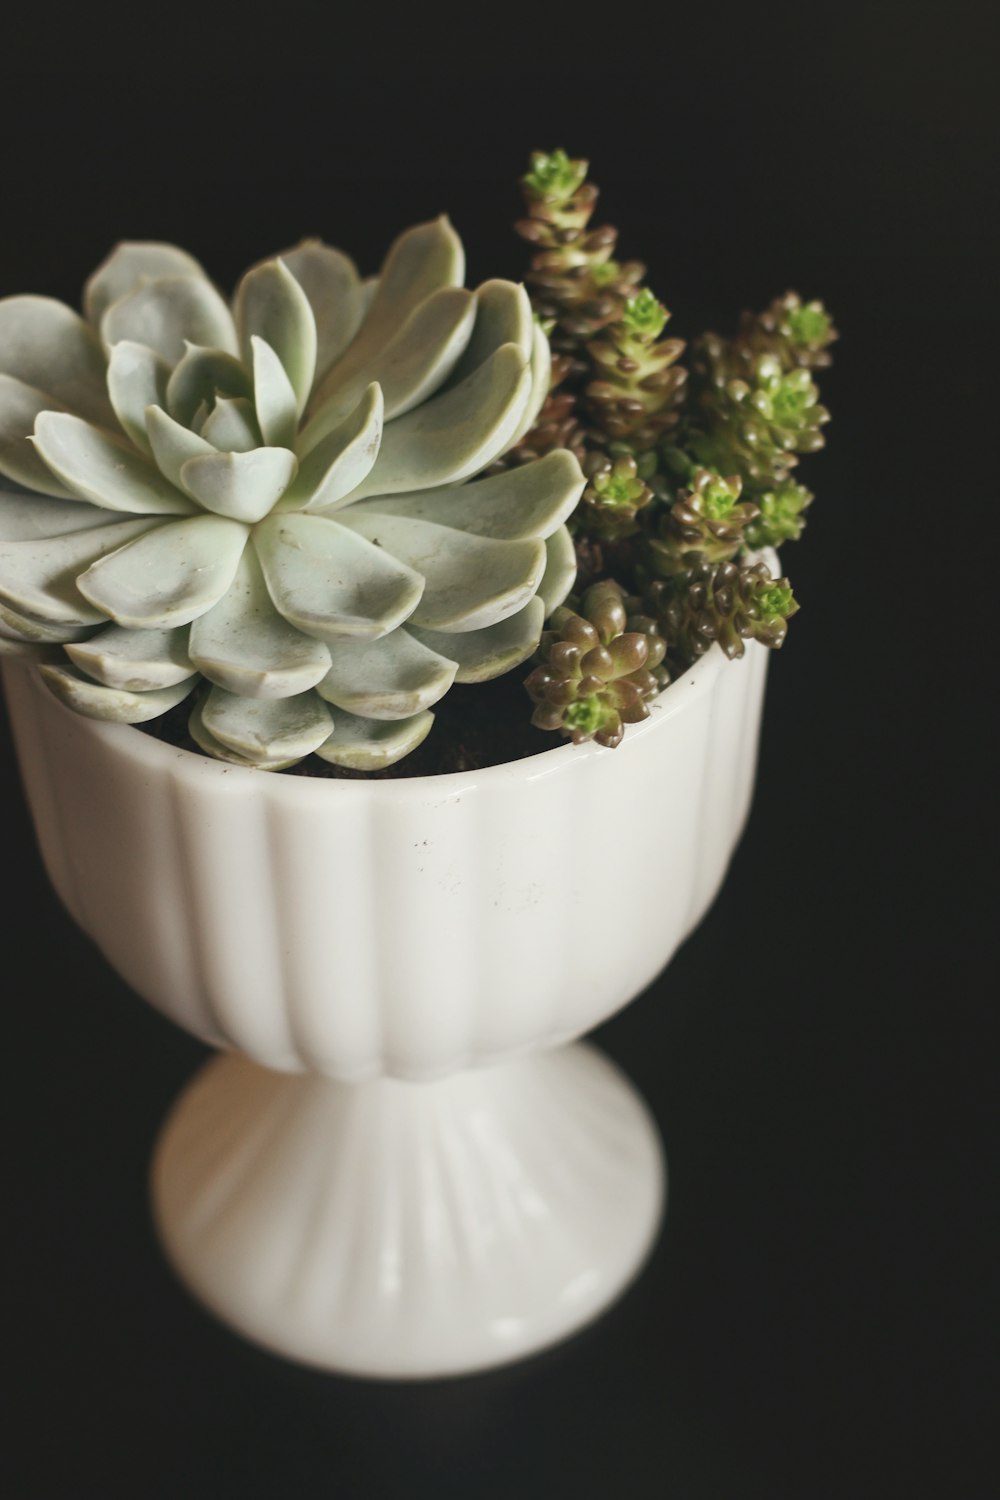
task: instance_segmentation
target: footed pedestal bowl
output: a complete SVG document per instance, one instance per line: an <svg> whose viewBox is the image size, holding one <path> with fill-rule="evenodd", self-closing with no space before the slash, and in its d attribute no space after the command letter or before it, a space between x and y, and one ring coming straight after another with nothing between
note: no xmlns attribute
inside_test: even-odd
<svg viewBox="0 0 1000 1500"><path fill-rule="evenodd" d="M198 1074L169 1115L155 1151L151 1192L164 1251L189 1289L230 1326L273 1351L323 1368L388 1378L457 1374L519 1358L577 1330L616 1297L639 1270L660 1225L666 1176L657 1131L635 1090L600 1053L577 1040L644 989L699 920L717 892L749 809L767 652L751 644L743 661L729 662L717 646L662 693L617 750L566 746L481 772L392 780L323 780L240 769L172 747L134 728L78 718L48 694L31 668L8 660L3 671L22 772L46 870L68 911L132 988L188 1031L225 1051Z"/></svg>

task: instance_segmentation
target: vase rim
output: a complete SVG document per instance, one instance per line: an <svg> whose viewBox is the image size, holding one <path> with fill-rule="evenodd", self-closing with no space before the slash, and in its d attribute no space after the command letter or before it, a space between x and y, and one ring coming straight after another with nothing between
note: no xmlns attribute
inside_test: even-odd
<svg viewBox="0 0 1000 1500"><path fill-rule="evenodd" d="M621 755L628 743L650 733L708 690L729 661L717 643L686 671L666 686L650 703L649 718L627 726L624 741L613 751L592 741L577 746L566 740L548 750L483 768L389 779L289 776L214 759L160 739L131 724L106 722L79 716L47 691L30 663L4 658L4 666L25 666L34 690L45 695L45 702L75 726L85 725L88 733L111 749L147 766L152 774L167 770L186 779L213 776L235 789L247 787L246 777L265 778L270 791L283 799L374 795L392 798L433 796L444 801L482 781L536 781L602 755Z"/></svg>

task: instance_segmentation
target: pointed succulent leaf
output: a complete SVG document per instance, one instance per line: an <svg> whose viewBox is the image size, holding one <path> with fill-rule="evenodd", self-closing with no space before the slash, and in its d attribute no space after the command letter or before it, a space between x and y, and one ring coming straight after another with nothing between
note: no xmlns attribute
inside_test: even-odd
<svg viewBox="0 0 1000 1500"><path fill-rule="evenodd" d="M544 624L545 608L541 598L536 595L523 609L493 625L469 632L453 633L431 631L415 626L407 627L416 639L457 664L456 682L465 684L485 682L506 673L527 660L537 648Z"/></svg>
<svg viewBox="0 0 1000 1500"><path fill-rule="evenodd" d="M396 763L417 748L426 737L433 724L434 715L426 710L408 719L388 721L360 717L338 710L333 734L316 750L320 757L330 763L354 770L377 771Z"/></svg>
<svg viewBox="0 0 1000 1500"><path fill-rule="evenodd" d="M120 424L136 446L148 454L153 451L146 431L145 414L149 406L165 407L170 368L166 360L144 345L124 340L113 346L109 360L107 381L110 400Z"/></svg>
<svg viewBox="0 0 1000 1500"><path fill-rule="evenodd" d="M301 630L321 640L372 639L384 636L410 616L423 590L423 578L388 553L327 517L292 513L272 515L255 529L254 541L271 597L280 613Z"/></svg>
<svg viewBox="0 0 1000 1500"><path fill-rule="evenodd" d="M446 486L358 502L359 515L367 510L430 521L476 535L505 540L543 538L559 528L576 507L586 482L576 457L567 450L557 450L538 460L459 487Z"/></svg>
<svg viewBox="0 0 1000 1500"><path fill-rule="evenodd" d="M75 499L68 500L4 491L0 491L0 541L15 541L47 538L112 524L121 519L117 514Z"/></svg>
<svg viewBox="0 0 1000 1500"><path fill-rule="evenodd" d="M256 418L253 403L246 397L217 397L214 408L201 426L201 435L218 450L225 453L248 453L261 446L262 437Z"/></svg>
<svg viewBox="0 0 1000 1500"><path fill-rule="evenodd" d="M272 603L253 547L246 547L232 585L216 605L193 622L190 628L190 658L206 678L231 692L247 698L273 699L293 696L314 687L330 668L330 650L324 643L302 633L280 615Z"/></svg>
<svg viewBox="0 0 1000 1500"><path fill-rule="evenodd" d="M11 376L0 374L0 473L15 482L43 495L66 497L70 494L43 461L31 441L35 420L42 410L65 409L46 393Z"/></svg>
<svg viewBox="0 0 1000 1500"><path fill-rule="evenodd" d="M289 450L278 448L258 448L246 453L217 453L188 460L182 467L181 476L185 488L209 510L221 516L252 524L268 515L287 488L295 473L297 460Z"/></svg>
<svg viewBox="0 0 1000 1500"><path fill-rule="evenodd" d="M295 448L298 422L298 405L295 391L280 359L268 342L256 334L251 337L254 399L257 420L265 443L272 446Z"/></svg>
<svg viewBox="0 0 1000 1500"><path fill-rule="evenodd" d="M190 501L173 487L162 473L131 447L70 414L47 411L39 414L35 424L35 445L43 460L71 493L108 509L148 515L184 514L194 509Z"/></svg>
<svg viewBox="0 0 1000 1500"><path fill-rule="evenodd" d="M370 471L376 459L382 438L384 409L381 388L373 383L362 396L356 407L339 426L325 436L301 461L297 477L283 501L283 508L317 510L332 508L354 491Z"/></svg>
<svg viewBox="0 0 1000 1500"><path fill-rule="evenodd" d="M145 410L145 422L152 455L160 471L169 482L179 490L183 490L181 471L188 460L196 457L212 455L217 451L209 441L174 419L158 406L152 405Z"/></svg>
<svg viewBox="0 0 1000 1500"><path fill-rule="evenodd" d="M410 314L394 336L373 354L366 364L347 359L338 368L339 379L330 385L323 401L301 434L298 451L307 453L346 417L371 383L376 382L382 386L387 421L410 410L438 389L451 373L471 334L476 307L471 293L460 287L445 287L424 300Z"/></svg>
<svg viewBox="0 0 1000 1500"><path fill-rule="evenodd" d="M311 307L316 327L317 344L315 382L320 381L334 362L342 354L356 334L364 315L366 305L356 267L347 255L317 239L306 239L293 249L281 253L280 258L304 290Z"/></svg>
<svg viewBox="0 0 1000 1500"><path fill-rule="evenodd" d="M378 720L395 720L409 718L438 701L455 681L456 664L400 627L377 641L339 642L332 653L329 671L316 687L320 695L335 706L351 713Z"/></svg>
<svg viewBox="0 0 1000 1500"><path fill-rule="evenodd" d="M167 276L190 276L207 280L203 268L191 255L174 245L155 242L123 242L119 243L88 280L84 288L83 301L86 317L95 326L99 325L105 311L116 301L146 283Z"/></svg>
<svg viewBox="0 0 1000 1500"><path fill-rule="evenodd" d="M239 351L233 321L226 302L207 279L191 276L165 276L142 284L115 301L105 310L100 323L101 338L107 350L123 339L146 345L173 365L181 359L188 343L218 348L233 355Z"/></svg>
<svg viewBox="0 0 1000 1500"><path fill-rule="evenodd" d="M279 258L254 267L241 281L234 299L234 312L244 363L249 366L252 361L252 337L257 335L264 339L276 353L289 378L296 395L297 412L301 413L310 394L315 372L317 352L317 329L308 297L292 273Z"/></svg>
<svg viewBox="0 0 1000 1500"><path fill-rule="evenodd" d="M82 318L62 303L52 298L29 295L0 299L0 371L52 396L56 404L96 422L107 424L113 420L105 386L105 361L98 340Z"/></svg>
<svg viewBox="0 0 1000 1500"><path fill-rule="evenodd" d="M329 736L333 723L329 709L316 693L311 691L276 700L248 699L214 685L201 706L201 721L208 732L220 745L252 763L297 760L318 749Z"/></svg>
<svg viewBox="0 0 1000 1500"><path fill-rule="evenodd" d="M134 692L151 692L174 687L191 678L195 670L187 651L188 630L183 627L171 630L133 630L110 624L83 642L66 645L66 653L77 667L88 676L104 686Z"/></svg>
<svg viewBox="0 0 1000 1500"><path fill-rule="evenodd" d="M75 667L42 663L38 669L47 687L72 710L86 717L110 722L143 723L161 716L188 696L197 683L197 676L191 676L173 686L147 692L135 692L120 688L113 688L96 683Z"/></svg>
<svg viewBox="0 0 1000 1500"><path fill-rule="evenodd" d="M523 286L504 279L492 279L482 284L475 292L475 319L470 339L451 377L451 383L456 384L474 371L504 344L513 343L527 362L532 356L534 323L530 300Z"/></svg>
<svg viewBox="0 0 1000 1500"><path fill-rule="evenodd" d="M217 395L230 396L249 396L251 392L250 380L241 363L231 354L219 349L209 348L187 343L183 355L171 373L167 388L166 408L171 416L185 426L192 427L197 412L202 405L209 409Z"/></svg>
<svg viewBox="0 0 1000 1500"><path fill-rule="evenodd" d="M351 506L337 515L342 524L387 552L425 579L424 591L412 614L413 623L432 629L461 631L478 629L522 608L533 594L545 568L545 544L537 540L510 542L477 537L427 521L358 511Z"/></svg>
<svg viewBox="0 0 1000 1500"><path fill-rule="evenodd" d="M326 401L327 395L351 375L367 369L373 357L397 332L416 307L433 293L443 287L461 286L464 275L464 254L461 242L446 218L441 218L406 230L391 246L379 276L371 282L372 296L360 329L341 360L334 364L327 377L318 387L313 403L314 410Z"/></svg>
<svg viewBox="0 0 1000 1500"><path fill-rule="evenodd" d="M505 345L465 380L388 425L376 463L353 498L396 493L456 482L481 470L506 449L518 425L530 395L531 381L529 369L516 345Z"/></svg>
<svg viewBox="0 0 1000 1500"><path fill-rule="evenodd" d="M77 581L84 597L119 624L140 628L170 628L187 624L213 606L225 593L234 578L248 533L247 527L219 516L200 515L158 526L92 565Z"/></svg>
<svg viewBox="0 0 1000 1500"><path fill-rule="evenodd" d="M563 604L573 589L577 575L577 559L572 537L564 525L546 539L546 562L544 574L538 588L538 593L543 602L546 618Z"/></svg>
<svg viewBox="0 0 1000 1500"><path fill-rule="evenodd" d="M94 624L102 620L102 606L95 607L78 589L78 576L100 559L156 528L156 523L145 518L124 520L115 524L44 539L5 543L0 546L0 600L18 613L37 617L42 621L73 628Z"/></svg>

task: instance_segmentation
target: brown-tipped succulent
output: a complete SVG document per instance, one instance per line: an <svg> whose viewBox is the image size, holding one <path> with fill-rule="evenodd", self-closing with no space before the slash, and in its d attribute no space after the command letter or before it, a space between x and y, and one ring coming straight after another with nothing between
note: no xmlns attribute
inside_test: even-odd
<svg viewBox="0 0 1000 1500"><path fill-rule="evenodd" d="M614 540L635 534L638 529L637 517L654 499L653 491L642 476L639 462L629 454L612 459L602 453L594 453L587 459L585 469L589 476L581 502L570 523L571 532L605 540Z"/></svg>
<svg viewBox="0 0 1000 1500"><path fill-rule="evenodd" d="M630 452L641 453L653 449L678 422L678 407L682 399L688 372L675 363L685 348L683 340L660 338L670 314L647 287L627 299L618 319L588 343L587 352L596 377L584 388L588 410L596 429L613 444L624 444Z"/></svg>
<svg viewBox="0 0 1000 1500"><path fill-rule="evenodd" d="M828 367L833 360L828 347L840 336L822 302L814 300L805 304L797 293L790 291L774 300L766 310L757 314L745 312L740 319L739 343L756 353L770 352L777 356L785 369L801 368L819 369Z"/></svg>
<svg viewBox="0 0 1000 1500"><path fill-rule="evenodd" d="M742 483L738 475L724 478L712 470L701 468L695 470L689 489L681 491L676 501L660 515L658 533L648 538L649 560L654 571L665 578L688 574L705 562L712 564L729 561L745 546L747 529L761 514L757 505L741 499Z"/></svg>
<svg viewBox="0 0 1000 1500"><path fill-rule="evenodd" d="M608 748L620 744L626 725L648 717L648 702L668 680L662 666L666 644L657 634L626 630L627 616L624 590L612 580L605 580L586 591L578 612L564 605L554 613L539 648L539 664L526 680L526 687L535 707L531 723L544 730L558 731L578 744L591 739Z"/></svg>
<svg viewBox="0 0 1000 1500"><path fill-rule="evenodd" d="M636 605L667 640L670 659L684 669L717 643L730 659L743 656L747 639L771 648L781 647L787 632L787 620L799 609L787 578L774 579L764 562L746 563L731 561L715 564L705 561L690 573L672 581L656 580Z"/></svg>

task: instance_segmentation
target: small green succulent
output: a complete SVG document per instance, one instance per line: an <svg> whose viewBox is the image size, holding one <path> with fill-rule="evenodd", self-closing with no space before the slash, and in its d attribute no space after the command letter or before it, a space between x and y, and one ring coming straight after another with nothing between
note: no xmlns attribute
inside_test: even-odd
<svg viewBox="0 0 1000 1500"><path fill-rule="evenodd" d="M611 749L622 741L626 725L648 717L648 702L668 680L661 668L666 646L658 635L626 630L625 591L612 580L605 580L586 591L578 612L566 605L556 610L540 643L538 664L524 684L536 707L531 722L543 730L557 730L577 744L591 739Z"/></svg>
<svg viewBox="0 0 1000 1500"><path fill-rule="evenodd" d="M575 457L557 449L535 464L468 483L525 436L538 415L549 385L549 347L522 287L498 279L465 291L463 246L446 219L407 230L391 247L379 277L364 283L343 253L312 239L247 271L230 306L187 252L159 243L121 244L88 281L83 317L45 296L0 301L0 471L10 483L0 495L0 638L8 649L37 653L45 682L70 707L92 717L131 722L150 721L192 694L190 732L207 755L262 768L281 769L313 752L338 765L373 770L406 756L428 733L432 707L455 682L485 682L531 656L546 618L574 583L575 563L565 523L585 485Z"/></svg>
<svg viewBox="0 0 1000 1500"><path fill-rule="evenodd" d="M669 577L686 574L703 562L716 563L731 560L745 544L747 527L759 516L758 506L741 498L742 484L738 474L725 479L713 470L700 468L695 470L688 489L682 490L674 503L660 514L658 532L649 538L649 558L654 572Z"/></svg>
<svg viewBox="0 0 1000 1500"><path fill-rule="evenodd" d="M772 648L780 647L787 632L787 621L799 608L787 578L774 579L765 563L729 561L716 564L705 560L688 573L671 581L655 581L636 605L668 643L668 653L683 666L689 665L717 643L730 659L743 656L747 639Z"/></svg>

